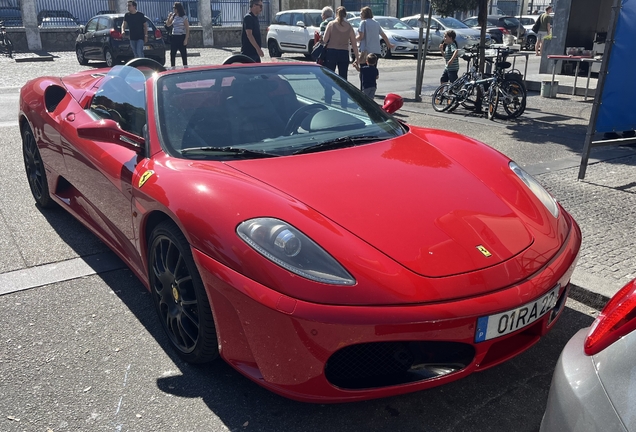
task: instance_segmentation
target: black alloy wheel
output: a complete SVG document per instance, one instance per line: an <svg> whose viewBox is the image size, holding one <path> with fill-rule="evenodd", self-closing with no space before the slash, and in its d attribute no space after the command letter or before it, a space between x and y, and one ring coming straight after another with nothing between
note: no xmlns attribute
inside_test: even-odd
<svg viewBox="0 0 636 432"><path fill-rule="evenodd" d="M276 40L273 39L268 42L268 48L270 57L273 58L281 57L282 53L280 49Z"/></svg>
<svg viewBox="0 0 636 432"><path fill-rule="evenodd" d="M22 140L23 142L23 154L25 169L31 192L37 204L43 208L52 208L55 204L50 195L47 180L46 171L36 141L30 128L27 126L23 132Z"/></svg>
<svg viewBox="0 0 636 432"><path fill-rule="evenodd" d="M112 67L116 65L116 60L112 53L112 52L109 48L105 48L104 51L104 57L107 67Z"/></svg>
<svg viewBox="0 0 636 432"><path fill-rule="evenodd" d="M218 345L213 316L202 281L193 259L190 246L182 232L170 220L159 224L152 232L149 242L148 259L151 294L162 325L179 356L184 360L191 363L205 363L218 358Z"/></svg>
<svg viewBox="0 0 636 432"><path fill-rule="evenodd" d="M384 41L385 40L382 40L380 41L381 51L380 55L382 59L383 58L387 59L392 57L392 54L390 49Z"/></svg>
<svg viewBox="0 0 636 432"><path fill-rule="evenodd" d="M77 47L76 50L76 56L79 64L82 65L86 65L88 64L88 60L86 59L82 50L81 47Z"/></svg>

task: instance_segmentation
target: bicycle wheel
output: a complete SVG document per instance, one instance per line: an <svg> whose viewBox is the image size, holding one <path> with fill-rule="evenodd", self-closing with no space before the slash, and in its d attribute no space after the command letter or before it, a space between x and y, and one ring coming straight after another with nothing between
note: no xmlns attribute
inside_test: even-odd
<svg viewBox="0 0 636 432"><path fill-rule="evenodd" d="M516 79L506 78L499 86L499 101L503 107L506 114L498 114L499 117L506 119L518 118L525 110L527 93L522 81Z"/></svg>
<svg viewBox="0 0 636 432"><path fill-rule="evenodd" d="M437 88L434 92L432 96L432 105L435 111L442 112L447 111L454 103L454 97L449 91L451 86L450 83L444 83Z"/></svg>

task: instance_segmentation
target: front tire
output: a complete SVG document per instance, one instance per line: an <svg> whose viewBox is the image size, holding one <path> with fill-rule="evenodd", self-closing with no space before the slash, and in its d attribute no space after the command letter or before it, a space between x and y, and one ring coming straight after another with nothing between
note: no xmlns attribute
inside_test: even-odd
<svg viewBox="0 0 636 432"><path fill-rule="evenodd" d="M106 48L105 47L104 53L104 57L107 67L112 67L116 65L116 60L112 53L110 49Z"/></svg>
<svg viewBox="0 0 636 432"><path fill-rule="evenodd" d="M25 169L31 192L37 204L43 208L50 208L54 206L54 202L50 196L45 168L35 139L32 130L27 126L23 132L22 136L23 148L23 156Z"/></svg>
<svg viewBox="0 0 636 432"><path fill-rule="evenodd" d="M88 60L85 57L81 48L77 46L76 51L76 56L79 64L84 66L88 64Z"/></svg>
<svg viewBox="0 0 636 432"><path fill-rule="evenodd" d="M435 111L440 112L446 111L455 103L453 95L450 93L451 83L444 83L437 88L434 92L432 96L432 105Z"/></svg>
<svg viewBox="0 0 636 432"><path fill-rule="evenodd" d="M526 48L531 51L532 51L535 49L536 41L537 40L536 36L528 36L526 43Z"/></svg>
<svg viewBox="0 0 636 432"><path fill-rule="evenodd" d="M387 59L392 57L392 53L391 53L390 49L382 39L380 42L381 50L380 54L381 58L385 58Z"/></svg>
<svg viewBox="0 0 636 432"><path fill-rule="evenodd" d="M503 107L506 114L505 116L499 114L499 116L505 119L511 119L519 117L525 110L526 106L527 94L522 81L515 79L507 79L503 81L499 87L499 102Z"/></svg>
<svg viewBox="0 0 636 432"><path fill-rule="evenodd" d="M306 53L304 54L305 58L309 60L313 60L312 55L314 44L313 40L311 40L308 44L308 53Z"/></svg>
<svg viewBox="0 0 636 432"><path fill-rule="evenodd" d="M276 40L271 39L268 43L268 49L270 57L273 58L281 57L282 53L276 41Z"/></svg>
<svg viewBox="0 0 636 432"><path fill-rule="evenodd" d="M170 221L164 221L153 230L150 236L148 254L149 278L151 294L162 325L173 347L182 359L190 363L205 363L216 359L219 355L218 344L213 316L204 286L192 256L191 248L182 232Z"/></svg>

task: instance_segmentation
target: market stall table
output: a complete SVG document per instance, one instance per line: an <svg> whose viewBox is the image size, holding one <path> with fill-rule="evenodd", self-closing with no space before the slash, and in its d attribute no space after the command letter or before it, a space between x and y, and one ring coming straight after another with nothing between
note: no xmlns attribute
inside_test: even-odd
<svg viewBox="0 0 636 432"><path fill-rule="evenodd" d="M572 95L575 95L576 89L576 84L578 76L579 66L582 61L586 61L593 60L592 55L586 56L564 55L549 55L546 57L550 60L554 60L552 71L552 76L551 85L554 85L554 81L556 65L559 60L572 61L576 63L575 77L572 91ZM589 77L589 68L588 70L588 79ZM587 84L589 87L589 78ZM587 87L586 92L587 94Z"/></svg>

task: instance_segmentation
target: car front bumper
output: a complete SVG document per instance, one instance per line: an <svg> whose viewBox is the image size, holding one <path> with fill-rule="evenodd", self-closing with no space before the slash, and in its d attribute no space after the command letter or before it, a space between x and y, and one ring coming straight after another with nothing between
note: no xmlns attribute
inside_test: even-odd
<svg viewBox="0 0 636 432"><path fill-rule="evenodd" d="M345 306L313 303L289 297L243 276L195 249L193 254L206 288L216 323L221 356L242 374L275 393L300 401L325 403L363 400L411 392L444 384L496 365L521 353L538 341L553 325L564 305L581 240L581 232L573 222L569 236L559 252L542 270L520 284L475 298L468 298L447 302L393 306ZM549 313L527 326L504 336L476 343L477 318L517 308L532 300L522 295L541 286L542 295L560 284L559 299L554 314ZM393 368L396 364L407 365L405 370L384 374L384 368Z"/></svg>

